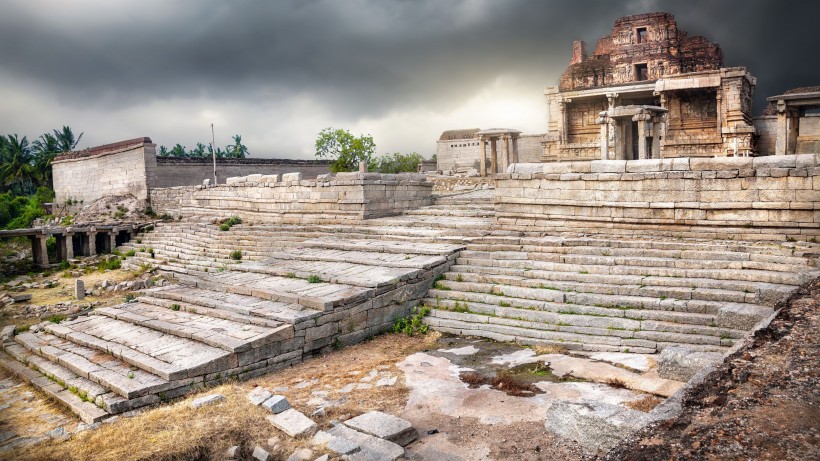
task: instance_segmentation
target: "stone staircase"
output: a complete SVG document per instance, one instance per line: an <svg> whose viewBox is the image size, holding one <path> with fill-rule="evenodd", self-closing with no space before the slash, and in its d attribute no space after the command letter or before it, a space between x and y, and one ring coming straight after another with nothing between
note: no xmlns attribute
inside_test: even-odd
<svg viewBox="0 0 820 461"><path fill-rule="evenodd" d="M669 239L550 236L540 237L487 236L471 240L450 269L429 293L424 302L433 308L427 323L439 331L531 344L548 344L576 350L654 353L668 345L685 344L701 350L724 350L761 320L772 314L772 306L808 279L818 276L816 250L803 244L767 244Z"/></svg>
<svg viewBox="0 0 820 461"><path fill-rule="evenodd" d="M436 278L451 265L463 244L431 243L444 230L395 228L388 232L368 227L237 226L223 233L214 224L174 222L156 225L156 229L117 249L128 256L123 263L125 268L155 267L176 284L148 289L131 302L92 311L91 315L46 326L42 332L23 332L5 341L0 364L66 404L87 422L95 422L116 414L171 399L208 385L262 375L329 348L357 342L391 328L394 319L408 314L426 294ZM241 261L230 257L232 251L242 251Z"/></svg>
<svg viewBox="0 0 820 461"><path fill-rule="evenodd" d="M89 422L177 397L211 384L259 376L335 346L355 343L390 328L395 317L406 315L421 302L433 308L425 322L438 331L530 344L558 345L570 350L656 352L671 344L686 344L702 350L724 350L772 311L772 306L805 280L817 276L818 245L807 242L759 243L636 236L629 238L571 233L536 235L494 228L491 190L437 197L434 205L399 216L338 224L239 224L224 232L211 222L164 222L118 249L125 255L124 268L156 268L174 284L145 290L135 300L33 332L23 332L4 341L0 364L64 403Z"/></svg>

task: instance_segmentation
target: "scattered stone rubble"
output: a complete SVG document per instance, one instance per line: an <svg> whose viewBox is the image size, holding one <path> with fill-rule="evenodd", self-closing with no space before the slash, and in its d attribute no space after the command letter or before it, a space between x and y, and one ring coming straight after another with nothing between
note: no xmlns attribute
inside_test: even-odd
<svg viewBox="0 0 820 461"><path fill-rule="evenodd" d="M315 458L315 451L325 451L335 456L342 456L353 461L376 461L395 460L404 456L404 447L418 438L417 432L408 421L386 413L374 411L337 423L326 431L319 429L316 423L299 411L291 407L286 398L280 395L272 395L271 390L256 388L248 394L249 403L267 408L272 413L268 418L272 425L280 432L291 438L303 440L313 448L298 448L287 460L328 460L328 453ZM255 446L252 456L258 460L269 460L273 454L261 446ZM235 459L239 451L239 447L230 447L226 453L226 459ZM275 450L278 442L278 438L273 438L267 445Z"/></svg>

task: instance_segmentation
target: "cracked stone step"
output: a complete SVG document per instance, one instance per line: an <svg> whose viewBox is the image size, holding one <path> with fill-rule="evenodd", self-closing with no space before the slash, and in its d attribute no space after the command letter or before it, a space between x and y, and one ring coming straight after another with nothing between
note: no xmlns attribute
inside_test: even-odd
<svg viewBox="0 0 820 461"><path fill-rule="evenodd" d="M150 303L152 298L157 298L209 308L218 311L225 311L247 316L273 320L293 324L316 318L323 314L319 311L305 308L296 304L272 301L245 295L177 285L167 286L145 290L141 292L149 295L145 301Z"/></svg>
<svg viewBox="0 0 820 461"><path fill-rule="evenodd" d="M184 338L188 338L235 353L292 338L293 330L291 326L264 327L180 310L176 310L139 302L134 302L94 310L92 314L109 317Z"/></svg>
<svg viewBox="0 0 820 461"><path fill-rule="evenodd" d="M397 253L428 255L448 255L463 248L463 246L448 244L425 243L421 245L413 242L399 241L381 241L377 242L366 240L358 240L354 239L344 240L336 239L321 238L306 240L301 244L306 247L352 251L376 252Z"/></svg>
<svg viewBox="0 0 820 461"><path fill-rule="evenodd" d="M236 359L230 352L199 342L158 331L148 328L99 315L78 318L74 320L47 326L46 331L57 336L85 346L106 352L119 358L130 364L159 376L166 380L176 380L232 368Z"/></svg>
<svg viewBox="0 0 820 461"><path fill-rule="evenodd" d="M394 268L343 262L309 261L285 259L277 257L258 262L241 263L230 267L232 271L250 272L282 277L292 277L302 279L307 279L312 276L318 276L323 280L334 283L371 288L376 288L395 284L415 277L420 269L410 268Z"/></svg>
<svg viewBox="0 0 820 461"><path fill-rule="evenodd" d="M367 434L352 429L342 424L340 424L326 431L332 436L347 440L359 446L360 450L357 452L349 455L351 461L394 461L404 456L405 451L403 447L395 443Z"/></svg>
<svg viewBox="0 0 820 461"><path fill-rule="evenodd" d="M169 390L188 383L182 382L172 383L149 372L137 368L113 356L88 347L83 346L46 333L24 333L15 337L15 340L28 350L67 368L76 374L115 392L126 399L133 399L150 394Z"/></svg>

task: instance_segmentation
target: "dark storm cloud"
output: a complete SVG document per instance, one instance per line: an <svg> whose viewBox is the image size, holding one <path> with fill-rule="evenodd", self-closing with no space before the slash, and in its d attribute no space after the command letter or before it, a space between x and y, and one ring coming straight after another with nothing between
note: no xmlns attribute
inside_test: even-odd
<svg viewBox="0 0 820 461"><path fill-rule="evenodd" d="M508 1L282 1L88 2L7 2L0 12L0 73L15 80L37 83L57 94L63 104L104 109L173 98L206 98L241 101L250 107L272 105L302 93L322 102L338 119L377 118L392 111L416 108L438 110L464 102L500 74L515 74L518 84L538 98L544 85L554 85L570 59L572 39L583 39L591 45L608 31L619 16L654 11L673 12L681 29L722 44L727 65L746 65L757 78L756 112L766 97L796 86L820 84L820 60L816 59L814 25L820 14L820 2L743 1Z"/></svg>

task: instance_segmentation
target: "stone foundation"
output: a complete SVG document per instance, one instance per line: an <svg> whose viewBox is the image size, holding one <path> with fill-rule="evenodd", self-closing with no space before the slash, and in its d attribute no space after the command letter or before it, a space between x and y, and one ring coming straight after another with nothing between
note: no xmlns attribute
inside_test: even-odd
<svg viewBox="0 0 820 461"><path fill-rule="evenodd" d="M791 238L809 240L820 235L820 214L817 203L820 192L820 154L753 158L665 159L661 160L573 162L545 165L542 174L509 173L497 176L494 200L497 224L509 229L533 231L592 231L602 233L632 233L637 230L652 230L654 235L700 235L730 239L778 239Z"/></svg>
<svg viewBox="0 0 820 461"><path fill-rule="evenodd" d="M297 173L282 175L282 180L276 175L267 176L255 175L238 178L228 178L228 184L213 187L195 186L151 189L151 205L157 213L168 213L185 216L216 216L225 217L235 215L258 222L332 222L367 219L400 214L404 210L408 210L431 204L433 184L427 181L424 174L340 173L333 177L323 175L317 180L301 180Z"/></svg>

